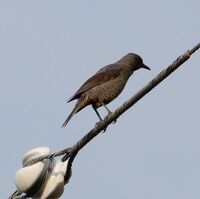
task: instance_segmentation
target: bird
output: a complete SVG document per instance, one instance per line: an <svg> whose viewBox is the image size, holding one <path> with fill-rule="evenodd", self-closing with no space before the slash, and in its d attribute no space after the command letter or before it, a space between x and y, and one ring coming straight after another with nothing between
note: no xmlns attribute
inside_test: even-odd
<svg viewBox="0 0 200 199"><path fill-rule="evenodd" d="M68 101L69 102L74 100L78 100L75 105L72 111L67 118L63 124L61 128L65 127L73 116L87 106L91 104L100 121L102 120L101 116L97 110L100 107L105 107L109 114L111 113L110 109L106 105L108 104L116 98L117 98L124 88L130 76L137 70L141 68L147 69L148 70L152 70L143 63L143 59L138 55L134 53L128 53L115 63L107 65L102 68L95 74L86 81Z"/></svg>

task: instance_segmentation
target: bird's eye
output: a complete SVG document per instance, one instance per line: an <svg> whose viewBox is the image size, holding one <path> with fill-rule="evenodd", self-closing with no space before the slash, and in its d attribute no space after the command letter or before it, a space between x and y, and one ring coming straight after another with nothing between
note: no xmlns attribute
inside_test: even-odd
<svg viewBox="0 0 200 199"><path fill-rule="evenodd" d="M138 56L137 59L138 64L142 64L143 62L142 58Z"/></svg>

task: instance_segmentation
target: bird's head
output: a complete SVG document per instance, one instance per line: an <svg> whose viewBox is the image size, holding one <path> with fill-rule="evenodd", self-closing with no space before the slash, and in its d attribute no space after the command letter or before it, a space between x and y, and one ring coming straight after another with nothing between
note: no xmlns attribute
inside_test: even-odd
<svg viewBox="0 0 200 199"><path fill-rule="evenodd" d="M135 71L141 68L147 69L148 70L152 70L149 67L144 64L142 59L139 55L132 53L130 53L126 55L119 60L119 62L127 65L132 68L130 69L133 71Z"/></svg>

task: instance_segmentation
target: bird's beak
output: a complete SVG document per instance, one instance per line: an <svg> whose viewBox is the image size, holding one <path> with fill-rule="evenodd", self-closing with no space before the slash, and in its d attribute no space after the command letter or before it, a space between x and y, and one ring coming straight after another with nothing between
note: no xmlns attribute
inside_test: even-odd
<svg viewBox="0 0 200 199"><path fill-rule="evenodd" d="M151 70L149 67L144 64L143 63L142 68L149 70Z"/></svg>

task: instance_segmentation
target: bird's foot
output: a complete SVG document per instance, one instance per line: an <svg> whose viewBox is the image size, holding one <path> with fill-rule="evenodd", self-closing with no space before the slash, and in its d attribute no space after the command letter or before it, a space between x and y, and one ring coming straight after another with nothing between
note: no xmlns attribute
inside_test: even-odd
<svg viewBox="0 0 200 199"><path fill-rule="evenodd" d="M114 124L117 122L117 119L116 119L111 123ZM108 115L112 114L111 110L110 112L109 110Z"/></svg>
<svg viewBox="0 0 200 199"><path fill-rule="evenodd" d="M108 127L105 127L102 132L103 133L105 133L107 128ZM94 125L97 126L102 120L98 122Z"/></svg>

